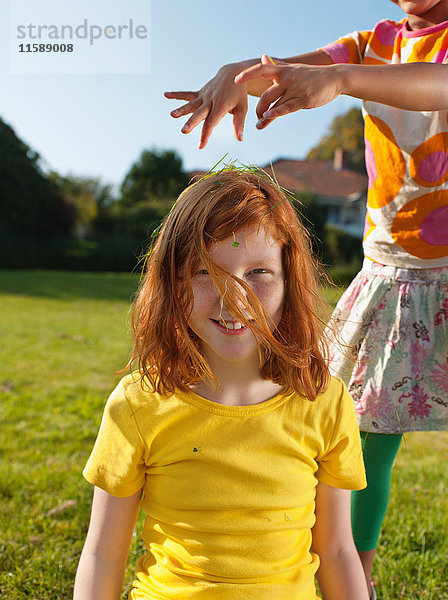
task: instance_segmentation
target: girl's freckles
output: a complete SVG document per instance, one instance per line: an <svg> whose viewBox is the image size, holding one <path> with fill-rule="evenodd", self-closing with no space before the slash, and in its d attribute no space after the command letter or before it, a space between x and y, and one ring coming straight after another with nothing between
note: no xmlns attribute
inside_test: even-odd
<svg viewBox="0 0 448 600"><path fill-rule="evenodd" d="M219 267L225 270L232 279L232 284L228 284L228 280L224 280L224 293L220 294L207 270L201 264L192 279L193 297L193 305L189 320L189 325L200 339L204 353L216 353L227 360L242 359L252 357L257 351L257 344L253 334L231 311L232 300L244 315L250 315L251 311L247 303L247 294L242 285L238 285L237 279L244 281L256 296L262 307L267 321L273 330L280 320L283 311L284 293L284 283L282 257L282 248L265 230L249 230L245 229L224 240L214 243L209 251L211 260ZM229 297L235 285L241 294L240 298ZM231 343L229 348L223 347Z"/></svg>

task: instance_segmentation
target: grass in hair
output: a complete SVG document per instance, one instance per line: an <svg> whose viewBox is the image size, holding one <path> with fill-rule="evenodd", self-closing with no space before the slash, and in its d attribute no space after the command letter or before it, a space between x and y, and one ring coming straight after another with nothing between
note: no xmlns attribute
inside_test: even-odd
<svg viewBox="0 0 448 600"><path fill-rule="evenodd" d="M302 221L306 221L312 225L308 218L304 215L301 209L302 205L291 191L283 187L278 183L272 163L271 164L272 176L262 169L253 165L238 164L237 159L226 163L227 154L225 154L212 168L195 181L190 181L190 185L196 185L205 180L213 176L218 176L224 172L232 172L244 174L251 174L256 176L260 179L268 180L276 186L284 196L282 200L270 208L261 219L258 226L257 234L262 226L263 219L277 206L286 200L289 200L299 215ZM152 252L164 222L162 220L159 225L151 233L148 251L141 255L139 260L138 267L143 275L148 260ZM187 223L176 236L182 234L193 223ZM231 246L238 247L239 243L235 239L235 234L233 234L234 238ZM181 196L174 202L170 210L170 213L176 205ZM221 183L218 178L214 183L219 187ZM172 242L173 238L168 240L168 243Z"/></svg>
<svg viewBox="0 0 448 600"><path fill-rule="evenodd" d="M67 600L71 598L74 576L88 525L92 487L82 479L81 472L95 439L105 400L118 379L114 374L126 363L132 345L128 324L129 303L138 285L138 275L103 273L75 273L44 271L1 271L0 276L1 327L0 414L2 429L0 445L0 597L10 600ZM382 536L375 575L379 597L385 600L418 598L422 600L442 600L448 597L447 557L448 553L448 502L445 457L448 450L448 433L407 434L407 449L401 448L393 475L391 504ZM123 595L124 600L132 583L134 566L143 549L139 540L142 524L140 517L132 544ZM334 305L340 292L332 288L325 291Z"/></svg>

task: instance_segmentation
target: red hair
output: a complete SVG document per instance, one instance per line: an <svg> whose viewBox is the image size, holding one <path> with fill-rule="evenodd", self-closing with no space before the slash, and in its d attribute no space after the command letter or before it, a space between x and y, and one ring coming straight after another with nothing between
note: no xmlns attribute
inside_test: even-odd
<svg viewBox="0 0 448 600"><path fill-rule="evenodd" d="M184 391L200 381L207 380L213 385L217 383L201 350L198 339L187 323L192 303L191 275L199 263L204 264L232 315L253 331L258 344L261 376L283 386L285 392L295 391L312 400L327 387L329 375L323 316L318 307L326 306L318 292L316 263L312 256L308 234L301 224L294 208L282 191L264 172L229 169L205 178L184 190L163 223L156 242L148 254L146 270L135 301L132 319L135 343L129 366L138 358L141 376L152 389L163 395L172 394L176 388ZM267 323L261 304L248 284L225 271L211 260L208 249L212 242L230 238L242 229L262 227L281 246L286 280L283 316L273 332Z"/></svg>

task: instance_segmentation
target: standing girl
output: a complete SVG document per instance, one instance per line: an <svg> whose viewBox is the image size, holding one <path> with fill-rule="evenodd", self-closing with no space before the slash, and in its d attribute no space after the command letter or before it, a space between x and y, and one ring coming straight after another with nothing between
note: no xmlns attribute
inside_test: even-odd
<svg viewBox="0 0 448 600"><path fill-rule="evenodd" d="M352 400L341 381L330 376L320 318L315 312L318 299L309 243L293 208L277 186L262 173L225 170L186 188L168 215L150 256L134 309L135 354L140 368L120 382L108 401L99 434L83 475L95 486L90 526L75 582L75 600L119 600L128 550L140 501L146 516L142 537L147 552L139 561L130 598L152 600L200 599L211 600L316 600L315 573L325 600L368 600L362 567L352 539L350 524L350 490L365 487L361 447Z"/></svg>
<svg viewBox="0 0 448 600"><path fill-rule="evenodd" d="M355 400L359 425L362 431L368 489L353 494L352 522L355 539L368 580L371 573L381 525L388 504L391 469L403 432L448 429L448 64L448 0L394 0L407 14L399 23L388 20L381 21L370 31L355 32L315 52L279 61L268 57L224 66L199 92L167 92L167 97L189 100L187 104L171 113L175 117L193 113L182 130L186 134L204 119L199 147L206 145L214 127L228 111L234 115L235 136L241 140L247 105L247 93L262 96L257 106L258 128L262 129L278 117L300 109L321 106L343 93L364 100L366 157L369 185L364 243L365 262L363 268L337 305L333 320L345 343L358 349L358 360L355 366L338 353L335 345L331 352L333 373L344 377Z"/></svg>

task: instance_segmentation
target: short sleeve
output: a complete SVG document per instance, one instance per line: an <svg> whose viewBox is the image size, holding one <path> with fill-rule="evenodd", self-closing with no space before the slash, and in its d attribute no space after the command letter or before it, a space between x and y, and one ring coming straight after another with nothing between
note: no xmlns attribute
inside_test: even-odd
<svg viewBox="0 0 448 600"><path fill-rule="evenodd" d="M116 496L123 497L132 495L144 486L146 468L145 459L145 446L138 430L136 421L131 407L126 396L122 380L107 401L98 435L92 452L83 471L83 475L88 482Z"/></svg>
<svg viewBox="0 0 448 600"><path fill-rule="evenodd" d="M324 438L329 440L322 454L318 459L318 465L317 478L330 486L345 489L359 490L365 488L367 484L366 480L359 429L357 424L353 400L342 380L336 379L340 391L339 396L330 401L334 407L334 412L327 421L323 432Z"/></svg>
<svg viewBox="0 0 448 600"><path fill-rule="evenodd" d="M333 63L339 63L362 64L364 55L369 38L372 32L368 31L356 31L340 38L336 41L321 48L328 56L332 59Z"/></svg>

